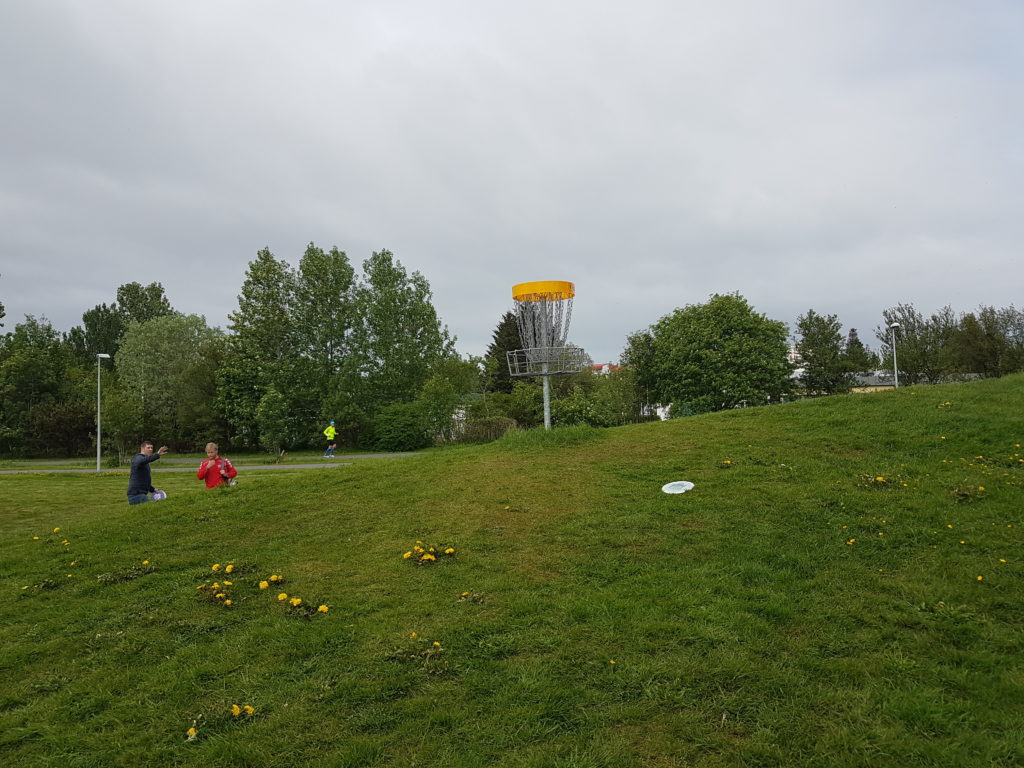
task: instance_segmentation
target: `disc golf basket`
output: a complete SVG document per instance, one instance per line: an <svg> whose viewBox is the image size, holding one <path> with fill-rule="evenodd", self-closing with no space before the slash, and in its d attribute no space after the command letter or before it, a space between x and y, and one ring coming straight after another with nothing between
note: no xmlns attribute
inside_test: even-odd
<svg viewBox="0 0 1024 768"><path fill-rule="evenodd" d="M588 362L584 350L566 343L575 293L573 283L564 281L537 281L518 284L513 287L513 298L516 304L516 317L521 340L525 348L507 352L507 357L510 375L514 377L541 376L543 385L544 417L545 429L551 429L549 376L581 372Z"/></svg>

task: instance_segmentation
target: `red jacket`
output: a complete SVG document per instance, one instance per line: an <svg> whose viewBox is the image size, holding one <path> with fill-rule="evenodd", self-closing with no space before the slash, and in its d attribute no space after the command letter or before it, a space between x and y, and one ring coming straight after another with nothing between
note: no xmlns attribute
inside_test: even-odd
<svg viewBox="0 0 1024 768"><path fill-rule="evenodd" d="M219 456L214 459L207 459L202 462L197 473L197 478L205 480L207 488L213 488L218 486L227 479L236 477L237 471L229 460Z"/></svg>

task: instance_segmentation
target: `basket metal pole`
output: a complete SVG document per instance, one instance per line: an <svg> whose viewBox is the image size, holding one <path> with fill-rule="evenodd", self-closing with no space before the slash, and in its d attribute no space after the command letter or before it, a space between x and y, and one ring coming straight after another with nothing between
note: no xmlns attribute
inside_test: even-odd
<svg viewBox="0 0 1024 768"><path fill-rule="evenodd" d="M544 408L544 425L546 430L551 430L550 389L548 372L548 363L544 362L542 366L543 400Z"/></svg>

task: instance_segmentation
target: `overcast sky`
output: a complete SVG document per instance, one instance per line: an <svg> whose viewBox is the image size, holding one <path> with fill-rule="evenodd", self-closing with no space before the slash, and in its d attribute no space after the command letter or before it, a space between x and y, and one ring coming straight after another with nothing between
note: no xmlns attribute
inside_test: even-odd
<svg viewBox="0 0 1024 768"><path fill-rule="evenodd" d="M959 311L1024 303L1024 44L1024 3L1014 0L645 1L519 0L312 1L0 0L0 300L6 307L5 331L31 313L66 331L126 282L161 282L174 308L223 327L234 309L247 265L264 245L295 266L308 243L344 249L357 267L373 250L390 249L407 269L427 277L440 315L464 354L482 354L517 282L570 279L577 290L570 338L598 361L618 360L628 335L683 305L705 302L712 293L740 292L761 313L790 325L809 308L836 315L872 346L883 308L909 301L927 315L947 304Z"/></svg>

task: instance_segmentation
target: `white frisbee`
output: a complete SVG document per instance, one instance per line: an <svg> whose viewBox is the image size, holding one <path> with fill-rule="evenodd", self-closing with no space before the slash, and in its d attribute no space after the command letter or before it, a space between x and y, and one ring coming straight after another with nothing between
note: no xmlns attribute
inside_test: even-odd
<svg viewBox="0 0 1024 768"><path fill-rule="evenodd" d="M152 497L152 501L158 501L163 500L167 498L167 493L160 489L158 489L153 492Z"/></svg>
<svg viewBox="0 0 1024 768"><path fill-rule="evenodd" d="M687 481L674 481L676 482L671 482L663 486L661 490L666 493L671 494L681 494L694 488L694 483Z"/></svg>

